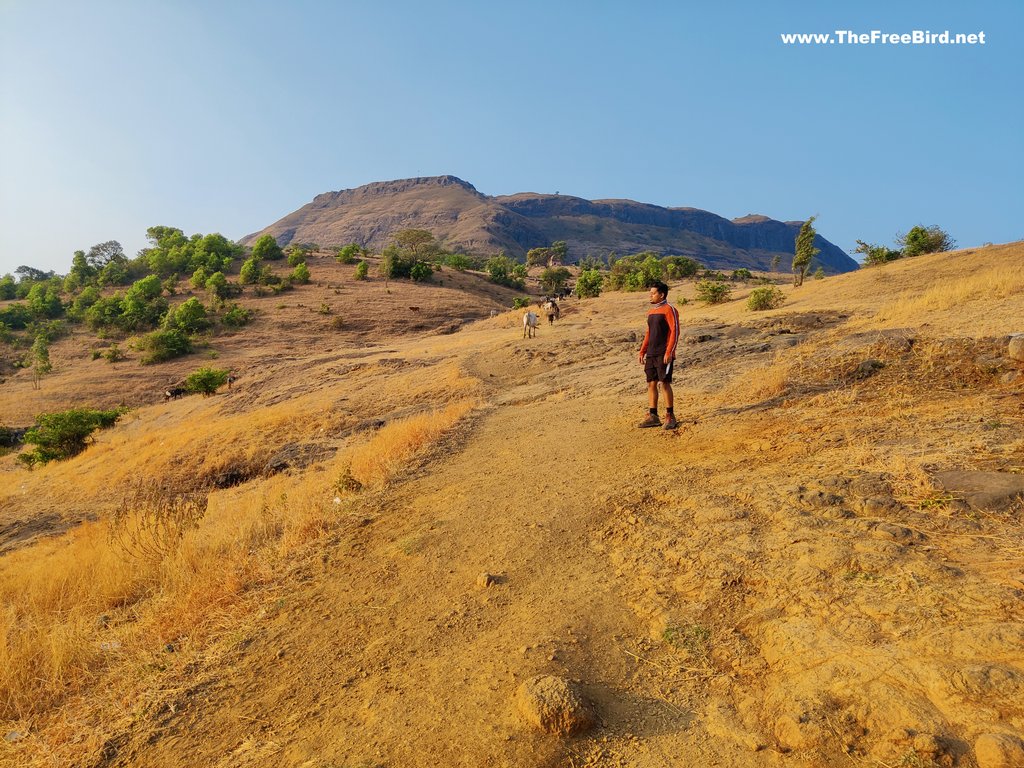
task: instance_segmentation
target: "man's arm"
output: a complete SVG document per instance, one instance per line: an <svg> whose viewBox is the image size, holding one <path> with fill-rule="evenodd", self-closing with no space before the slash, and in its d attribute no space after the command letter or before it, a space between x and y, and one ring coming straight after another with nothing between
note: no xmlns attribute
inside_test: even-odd
<svg viewBox="0 0 1024 768"><path fill-rule="evenodd" d="M679 318L677 309L669 304L666 304L666 320L668 324L669 330L664 361L666 365L675 358L676 347L680 334Z"/></svg>

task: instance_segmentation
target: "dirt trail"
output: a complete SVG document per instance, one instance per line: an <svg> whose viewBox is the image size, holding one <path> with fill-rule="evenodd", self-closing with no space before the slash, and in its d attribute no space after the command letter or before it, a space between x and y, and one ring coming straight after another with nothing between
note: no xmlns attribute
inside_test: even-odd
<svg viewBox="0 0 1024 768"><path fill-rule="evenodd" d="M488 402L425 465L372 502L298 578L301 588L268 592L231 660L196 672L192 690L150 727L128 733L110 765L214 765L227 766L556 765L560 766L781 765L972 765L972 743L980 734L1014 734L1024 726L1024 626L1017 622L1022 595L956 556L998 557L975 524L939 523L894 501L891 478L846 466L839 453L856 435L829 429L835 410L797 412L789 407L709 410L698 387L721 387L725 362L769 355L772 339L734 343L720 355L700 347L705 363L681 368L678 433L634 428L645 404L634 336L581 314L525 343L463 340L465 368L484 382ZM576 678L597 705L602 724L591 734L562 742L533 732L516 715L511 700L520 681L541 672ZM751 332L720 324L717 335L745 340ZM476 585L483 571L500 577L490 588Z"/></svg>

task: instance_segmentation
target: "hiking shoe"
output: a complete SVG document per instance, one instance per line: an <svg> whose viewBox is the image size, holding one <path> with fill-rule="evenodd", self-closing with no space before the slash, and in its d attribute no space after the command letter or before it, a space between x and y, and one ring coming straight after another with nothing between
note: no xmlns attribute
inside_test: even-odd
<svg viewBox="0 0 1024 768"><path fill-rule="evenodd" d="M648 428L659 427L662 423L656 414L649 414L646 419L638 424L638 428Z"/></svg>
<svg viewBox="0 0 1024 768"><path fill-rule="evenodd" d="M668 430L672 430L677 429L678 423L676 419L673 415L669 415L664 425L664 429Z"/></svg>

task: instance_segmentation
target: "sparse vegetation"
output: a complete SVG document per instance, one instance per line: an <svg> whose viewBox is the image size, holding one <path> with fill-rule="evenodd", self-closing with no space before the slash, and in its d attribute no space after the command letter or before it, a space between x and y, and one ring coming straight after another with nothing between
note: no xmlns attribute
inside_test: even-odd
<svg viewBox="0 0 1024 768"><path fill-rule="evenodd" d="M190 374L184 381L184 388L189 392L209 396L216 393L217 389L227 383L229 374L228 370L203 367Z"/></svg>
<svg viewBox="0 0 1024 768"><path fill-rule="evenodd" d="M597 269L588 269L581 272L577 279L574 290L577 297L582 298L592 298L600 295L604 281L604 277Z"/></svg>
<svg viewBox="0 0 1024 768"><path fill-rule="evenodd" d="M36 446L33 450L20 454L17 459L28 465L38 465L57 460L63 460L73 457L85 449L92 433L98 429L107 428L113 425L123 411L117 410L72 409L67 411L40 415L36 420L36 424L25 434L24 442Z"/></svg>
<svg viewBox="0 0 1024 768"><path fill-rule="evenodd" d="M143 336L137 343L138 348L143 354L141 360L142 364L155 364L188 354L192 349L191 343L187 335L176 329L155 331Z"/></svg>
<svg viewBox="0 0 1024 768"><path fill-rule="evenodd" d="M695 289L698 300L708 304L719 304L729 300L731 296L732 289L727 283L716 280L702 280L697 282Z"/></svg>
<svg viewBox="0 0 1024 768"><path fill-rule="evenodd" d="M748 297L747 304L748 309L755 311L761 311L774 309L782 305L785 300L785 295L780 289L774 286L763 286L753 289Z"/></svg>

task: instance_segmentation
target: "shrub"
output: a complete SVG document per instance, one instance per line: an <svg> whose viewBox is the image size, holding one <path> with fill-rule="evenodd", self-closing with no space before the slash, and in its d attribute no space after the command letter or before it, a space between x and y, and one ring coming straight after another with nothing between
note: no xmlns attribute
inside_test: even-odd
<svg viewBox="0 0 1024 768"><path fill-rule="evenodd" d="M589 269L581 271L575 286L575 293L578 298L587 298L596 297L600 295L604 281L602 274L596 269Z"/></svg>
<svg viewBox="0 0 1024 768"><path fill-rule="evenodd" d="M227 382L229 371L222 369L203 367L190 374L184 381L184 388L189 392L202 394L206 396L214 394L218 388Z"/></svg>
<svg viewBox="0 0 1024 768"><path fill-rule="evenodd" d="M17 303L0 310L0 321L10 328L15 330L25 328L28 323L31 322L33 316L25 304Z"/></svg>
<svg viewBox="0 0 1024 768"><path fill-rule="evenodd" d="M191 345L187 336L178 329L169 330L155 331L144 336L138 343L138 347L144 354L140 362L144 364L151 364L158 363L191 353Z"/></svg>
<svg viewBox="0 0 1024 768"><path fill-rule="evenodd" d="M730 279L734 281L743 280L751 280L753 277L749 269L745 268L740 268L735 270L731 274Z"/></svg>
<svg viewBox="0 0 1024 768"><path fill-rule="evenodd" d="M233 302L225 311L222 317L222 321L226 326L233 327L240 327L245 325L250 322L253 314L251 311Z"/></svg>
<svg viewBox="0 0 1024 768"><path fill-rule="evenodd" d="M447 255L443 260L443 263L448 266L457 271L464 271L468 269L474 268L475 264L466 254L457 253Z"/></svg>
<svg viewBox="0 0 1024 768"><path fill-rule="evenodd" d="M700 264L692 258L681 256L671 256L662 258L662 260L667 276L673 279L679 279L692 277L696 275L700 268Z"/></svg>
<svg viewBox="0 0 1024 768"><path fill-rule="evenodd" d="M196 289L201 289L207 286L207 281L211 275L204 266L199 266L193 273L190 279L190 285Z"/></svg>
<svg viewBox="0 0 1024 768"><path fill-rule="evenodd" d="M508 257L503 253L486 260L485 268L493 282L518 290L525 289L526 266Z"/></svg>
<svg viewBox="0 0 1024 768"><path fill-rule="evenodd" d="M773 309L782 305L785 300L785 295L780 289L774 286L762 286L752 290L747 300L747 308L752 311L760 311Z"/></svg>
<svg viewBox="0 0 1024 768"><path fill-rule="evenodd" d="M819 266L813 274L813 278L816 280L820 280L826 277L823 267Z"/></svg>
<svg viewBox="0 0 1024 768"><path fill-rule="evenodd" d="M242 284L255 284L260 282L261 270L259 260L254 254L242 264L239 276L239 282Z"/></svg>
<svg viewBox="0 0 1024 768"><path fill-rule="evenodd" d="M936 225L925 227L917 225L904 234L897 236L897 244L901 247L902 255L908 257L951 250L955 245L955 241L946 232Z"/></svg>
<svg viewBox="0 0 1024 768"><path fill-rule="evenodd" d="M50 461L70 458L84 450L90 436L95 430L112 426L123 411L119 410L104 411L88 409L73 409L67 411L41 415L37 417L35 426L27 431L23 441L36 446L33 450L18 456L19 460L29 465L44 464Z"/></svg>
<svg viewBox="0 0 1024 768"><path fill-rule="evenodd" d="M530 297L514 297L512 305L513 309L520 309L530 306Z"/></svg>
<svg viewBox="0 0 1024 768"><path fill-rule="evenodd" d="M429 281L433 274L433 270L431 266L424 262L418 261L411 267L409 275L413 281L420 282Z"/></svg>
<svg viewBox="0 0 1024 768"><path fill-rule="evenodd" d="M114 342L106 351L102 353L102 356L111 364L125 360L127 357L126 353Z"/></svg>
<svg viewBox="0 0 1024 768"><path fill-rule="evenodd" d="M287 256L287 262L289 266L294 267L305 263L309 252L305 249L297 246L293 246L289 248Z"/></svg>
<svg viewBox="0 0 1024 768"><path fill-rule="evenodd" d="M728 284L717 280L701 280L696 285L696 294L698 299L708 304L717 304L725 302L730 298L732 289Z"/></svg>
<svg viewBox="0 0 1024 768"><path fill-rule="evenodd" d="M304 262L299 262L290 276L290 281L294 284L308 284L310 281L310 273L308 268Z"/></svg>
<svg viewBox="0 0 1024 768"><path fill-rule="evenodd" d="M338 262L342 264L351 264L355 262L356 258L364 254L365 250L356 243L349 243L338 250L335 257Z"/></svg>
<svg viewBox="0 0 1024 768"><path fill-rule="evenodd" d="M354 276L356 280L366 280L368 275L369 267L368 263L364 260L360 261L355 270Z"/></svg>
<svg viewBox="0 0 1024 768"><path fill-rule="evenodd" d="M168 312L163 321L163 329L168 330L176 329L187 335L199 333L209 328L210 322L207 316L207 311L203 304L196 298L192 297Z"/></svg>

